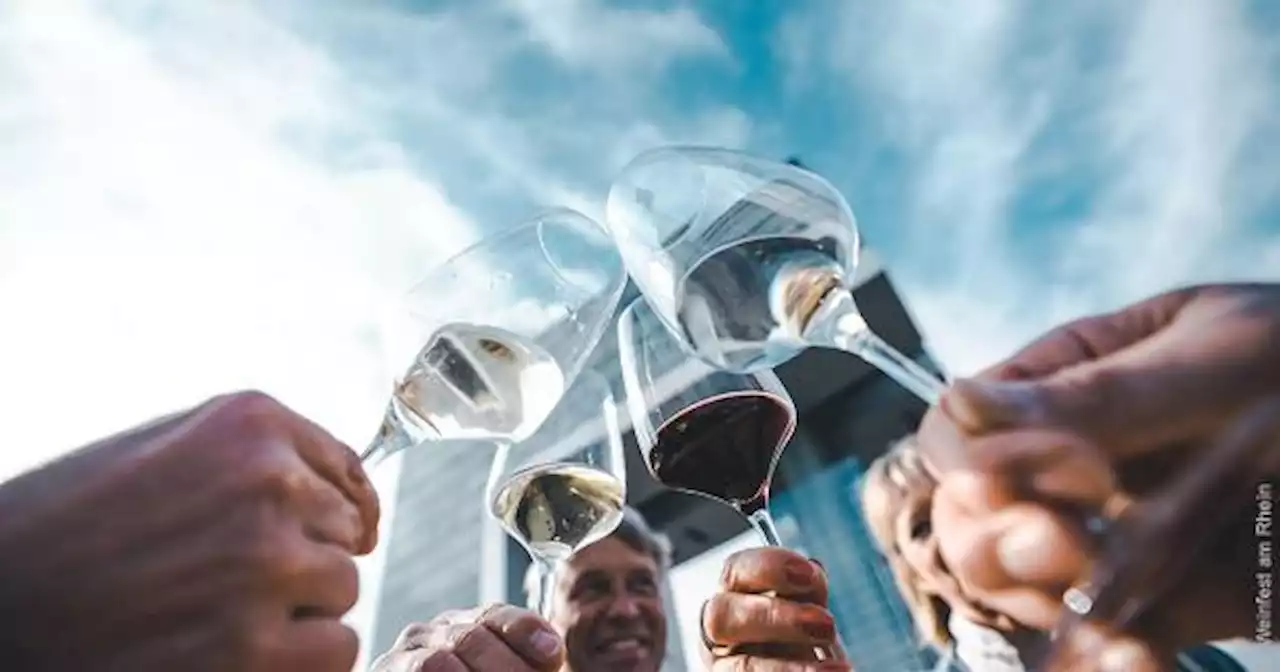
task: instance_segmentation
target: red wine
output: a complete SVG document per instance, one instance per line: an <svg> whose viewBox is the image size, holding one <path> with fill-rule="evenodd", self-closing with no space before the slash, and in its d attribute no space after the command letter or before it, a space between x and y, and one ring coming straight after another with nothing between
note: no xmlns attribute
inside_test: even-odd
<svg viewBox="0 0 1280 672"><path fill-rule="evenodd" d="M647 453L648 466L654 477L668 487L705 494L749 510L763 504L776 456L786 444L795 428L794 408L790 403L770 393L759 391L740 391L707 398L676 413L657 430L655 443Z"/></svg>

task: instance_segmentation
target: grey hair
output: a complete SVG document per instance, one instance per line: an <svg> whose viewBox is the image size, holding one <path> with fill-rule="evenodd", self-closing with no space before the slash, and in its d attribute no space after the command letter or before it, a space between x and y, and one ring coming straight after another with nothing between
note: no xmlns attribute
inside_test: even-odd
<svg viewBox="0 0 1280 672"><path fill-rule="evenodd" d="M623 506L622 518L617 527L607 538L616 538L634 550L652 558L657 566L660 579L671 566L672 544L667 536L652 529L640 513L631 507ZM537 565L531 564L526 571L524 578L524 586L527 608L536 609L540 599L541 588Z"/></svg>

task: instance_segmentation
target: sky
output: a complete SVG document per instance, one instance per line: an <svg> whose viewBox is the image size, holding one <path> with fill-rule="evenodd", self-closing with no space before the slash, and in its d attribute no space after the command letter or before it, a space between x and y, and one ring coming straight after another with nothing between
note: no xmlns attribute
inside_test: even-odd
<svg viewBox="0 0 1280 672"><path fill-rule="evenodd" d="M667 142L716 144L776 157L797 154L841 189L940 360L954 374L975 371L1062 320L1108 309L1187 282L1280 277L1280 6L1263 0L1081 0L1070 3L982 0L965 3L817 0L718 2L714 0L233 0L60 2L9 0L0 4L0 405L5 412L0 478L32 467L90 439L230 389L263 388L357 447L373 433L393 369L383 332L396 297L439 260L545 206L565 205L598 217L611 175L638 151Z"/></svg>

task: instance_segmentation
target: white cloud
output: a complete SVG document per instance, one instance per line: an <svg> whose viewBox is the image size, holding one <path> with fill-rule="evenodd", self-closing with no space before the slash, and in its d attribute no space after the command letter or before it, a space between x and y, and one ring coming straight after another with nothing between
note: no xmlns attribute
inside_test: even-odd
<svg viewBox="0 0 1280 672"><path fill-rule="evenodd" d="M1235 185L1249 181L1248 173L1276 174L1280 163L1273 151L1256 163L1243 161L1248 142L1275 147L1280 138L1273 121L1280 93L1262 36L1250 24L1243 3L1209 1L1174 3L1148 1L1137 9L1133 28L1124 45L1124 58L1113 78L1100 122L1101 149L1114 166L1097 208L1081 226L1070 266L1102 280L1101 286L1122 297L1135 298L1158 288L1195 279L1226 277L1238 274L1276 277L1275 271L1253 263L1258 250L1249 250L1253 243L1280 247L1280 240L1273 236L1258 239L1250 203Z"/></svg>
<svg viewBox="0 0 1280 672"><path fill-rule="evenodd" d="M359 448L377 426L392 372L377 353L379 306L433 263L474 237L474 224L431 182L414 170L401 148L380 133L336 62L242 4L194 3L150 17L89 11L84 5L23 3L8 6L0 21L0 134L7 150L0 159L0 311L5 327L0 337L0 404L6 412L0 476L9 475L100 435L230 389L264 388ZM374 584L351 617L367 624Z"/></svg>
<svg viewBox="0 0 1280 672"><path fill-rule="evenodd" d="M1276 146L1280 133L1273 115L1277 103L1276 40L1249 23L1244 3L1203 0L1192 2L1083 3L1031 10L1010 0L987 0L961 8L911 3L831 3L822 10L839 15L828 55L856 94L874 101L877 129L908 166L900 221L881 224L909 237L911 258L889 260L933 347L953 372L968 373L1005 355L1022 342L1067 318L1115 307L1178 284L1211 279L1277 277L1263 259L1280 244L1256 210L1279 186L1280 157L1250 150L1249 145ZM1016 218L1017 199L1069 193L1083 182L1097 182L1084 214L1049 230ZM827 12L786 26L778 43L790 53L793 67L811 66L813 55L796 37L832 18Z"/></svg>
<svg viewBox="0 0 1280 672"><path fill-rule="evenodd" d="M695 121L644 109L645 84L596 76L611 68L652 76L681 56L724 55L719 39L689 10L654 12L611 9L584 2L562 3L518 26L489 6L463 2L428 14L337 2L228 2L73 4L23 0L0 6L0 310L0 402L6 414L0 479L95 437L231 388L261 387L359 448L376 427L396 366L383 327L401 292L433 265L488 230L516 224L536 204L558 203L598 215L614 141L637 127L655 142L673 136L695 140L706 133L741 141L750 128L744 115L726 107L695 115ZM509 70L533 43L543 45L563 67L591 75L560 99L527 108L513 103ZM381 558L365 563L371 579L351 620L369 626Z"/></svg>
<svg viewBox="0 0 1280 672"><path fill-rule="evenodd" d="M597 72L609 77L630 77L645 71L651 73L661 70L679 57L690 55L727 56L727 50L717 33L705 25L692 9L682 6L664 10L610 7L595 0L501 0L502 7L527 24L530 38L573 67Z"/></svg>

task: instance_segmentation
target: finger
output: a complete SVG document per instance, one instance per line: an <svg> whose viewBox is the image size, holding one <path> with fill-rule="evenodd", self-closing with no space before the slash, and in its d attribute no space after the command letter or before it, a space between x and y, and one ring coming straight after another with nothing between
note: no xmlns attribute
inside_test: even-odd
<svg viewBox="0 0 1280 672"><path fill-rule="evenodd" d="M731 647L731 652L724 655L749 655L761 658L797 662L840 661L846 661L847 657L842 648L835 644L814 646L791 644L747 644Z"/></svg>
<svg viewBox="0 0 1280 672"><path fill-rule="evenodd" d="M1253 406L1177 481L1146 504L1135 509L1111 535L1107 549L1095 566L1089 585L1092 606L1086 617L1115 629L1129 629L1186 578L1202 558L1208 547L1220 538L1219 532L1239 518L1239 512L1253 501L1255 490L1252 486L1261 474L1273 474L1280 466L1280 396L1272 396ZM1082 625L1070 613L1059 629L1067 633ZM1178 552L1153 552L1149 549L1174 549Z"/></svg>
<svg viewBox="0 0 1280 672"><path fill-rule="evenodd" d="M340 489L346 497L355 504L363 524L363 534L357 546L357 553L364 554L372 551L377 542L379 521L381 512L378 497L356 453L348 446L340 442L320 426L300 415L291 413L299 439L298 452L313 469Z"/></svg>
<svg viewBox="0 0 1280 672"><path fill-rule="evenodd" d="M763 596L732 593L719 593L706 603L702 613L704 634L709 643L722 646L733 646L749 644L783 644L826 645L835 644L835 628L834 619L830 612L822 607Z"/></svg>
<svg viewBox="0 0 1280 672"><path fill-rule="evenodd" d="M1105 357L1152 335L1171 323L1178 313L1199 292L1198 288L1188 288L1162 294L1111 313L1087 317L1057 327L1002 362L981 372L977 377L983 379L1005 381L1039 379L1053 374L1064 368Z"/></svg>
<svg viewBox="0 0 1280 672"><path fill-rule="evenodd" d="M335 545L352 553L361 553L364 535L364 524L359 509L329 482L305 470L298 477L301 482L298 489L296 506L306 535L313 541Z"/></svg>
<svg viewBox="0 0 1280 672"><path fill-rule="evenodd" d="M1034 587L1059 594L1080 577L1088 565L1090 544L1073 522L1042 505L1022 503L1013 505L985 517L971 521L954 532L943 526L937 526L939 549L945 563L965 585L981 592L997 591L1014 587Z"/></svg>
<svg viewBox="0 0 1280 672"><path fill-rule="evenodd" d="M337 620L309 619L290 623L277 641L270 670L306 670L310 672L349 672L355 664L359 648L358 638L354 630Z"/></svg>
<svg viewBox="0 0 1280 672"><path fill-rule="evenodd" d="M449 637L453 654L471 670L509 670L513 672L524 670L533 671L534 667L524 660L503 641L495 632L480 624L450 625Z"/></svg>
<svg viewBox="0 0 1280 672"><path fill-rule="evenodd" d="M393 649L381 655L374 660L370 668L370 672L421 672L426 669L425 662L431 651L423 649L408 650L397 648Z"/></svg>
<svg viewBox="0 0 1280 672"><path fill-rule="evenodd" d="M1207 328L1205 320L1185 320L1173 325L1129 347L1100 359L1067 368L1039 380L1002 383L972 379L955 383L946 393L946 412L971 434L1009 427L1052 426L1067 428L1104 447L1118 459L1142 455L1179 442L1208 440L1238 409L1268 393L1276 376L1259 370L1260 363L1275 362L1266 324L1242 322L1220 333Z"/></svg>
<svg viewBox="0 0 1280 672"><path fill-rule="evenodd" d="M1057 430L1030 429L1005 432L973 438L965 442L967 467L977 472L962 479L952 478L953 486L964 482L973 489L968 495L974 505L984 504L987 511L1009 504L1009 498L1032 499L1054 503L1076 508L1102 510L1117 492L1116 478L1109 459L1091 443L1073 434Z"/></svg>
<svg viewBox="0 0 1280 672"><path fill-rule="evenodd" d="M749 653L742 653L718 658L711 665L712 672L848 672L852 669L847 662L835 661L800 661L768 657Z"/></svg>
<svg viewBox="0 0 1280 672"><path fill-rule="evenodd" d="M524 660L533 665L535 669L548 670L558 670L565 656L563 643L550 624L532 612L509 605L500 605L488 609L483 615L481 622Z"/></svg>
<svg viewBox="0 0 1280 672"><path fill-rule="evenodd" d="M261 392L240 392L216 398L206 403L202 413L195 414L203 420L222 418L231 422L247 425L245 429L263 437L274 437L286 441L313 471L332 484L357 506L364 524L359 553L370 551L376 542L376 530L380 512L377 498L354 452L317 425L289 409L271 397Z"/></svg>
<svg viewBox="0 0 1280 672"><path fill-rule="evenodd" d="M409 624L401 631L393 645L392 649L403 649L407 650L421 648L425 647L432 625L427 623L414 622Z"/></svg>
<svg viewBox="0 0 1280 672"><path fill-rule="evenodd" d="M732 593L758 594L771 593L781 598L824 605L828 602L826 573L810 559L783 548L769 547L745 550L731 555L725 562L720 581L721 590Z"/></svg>
<svg viewBox="0 0 1280 672"><path fill-rule="evenodd" d="M403 667L394 668L393 672L482 672L478 670L473 670L460 660L453 651L446 649L425 649L412 652L414 655L410 658L404 658Z"/></svg>
<svg viewBox="0 0 1280 672"><path fill-rule="evenodd" d="M290 615L296 619L338 619L353 607L358 598L359 580L355 564L347 553L334 546L307 542L304 549L297 550L295 559L281 561L281 582L289 600Z"/></svg>
<svg viewBox="0 0 1280 672"><path fill-rule="evenodd" d="M1160 652L1137 639L1123 635L1097 624L1088 624L1055 641L1045 663L1045 668L1050 672L1158 672L1176 668L1169 654Z"/></svg>

